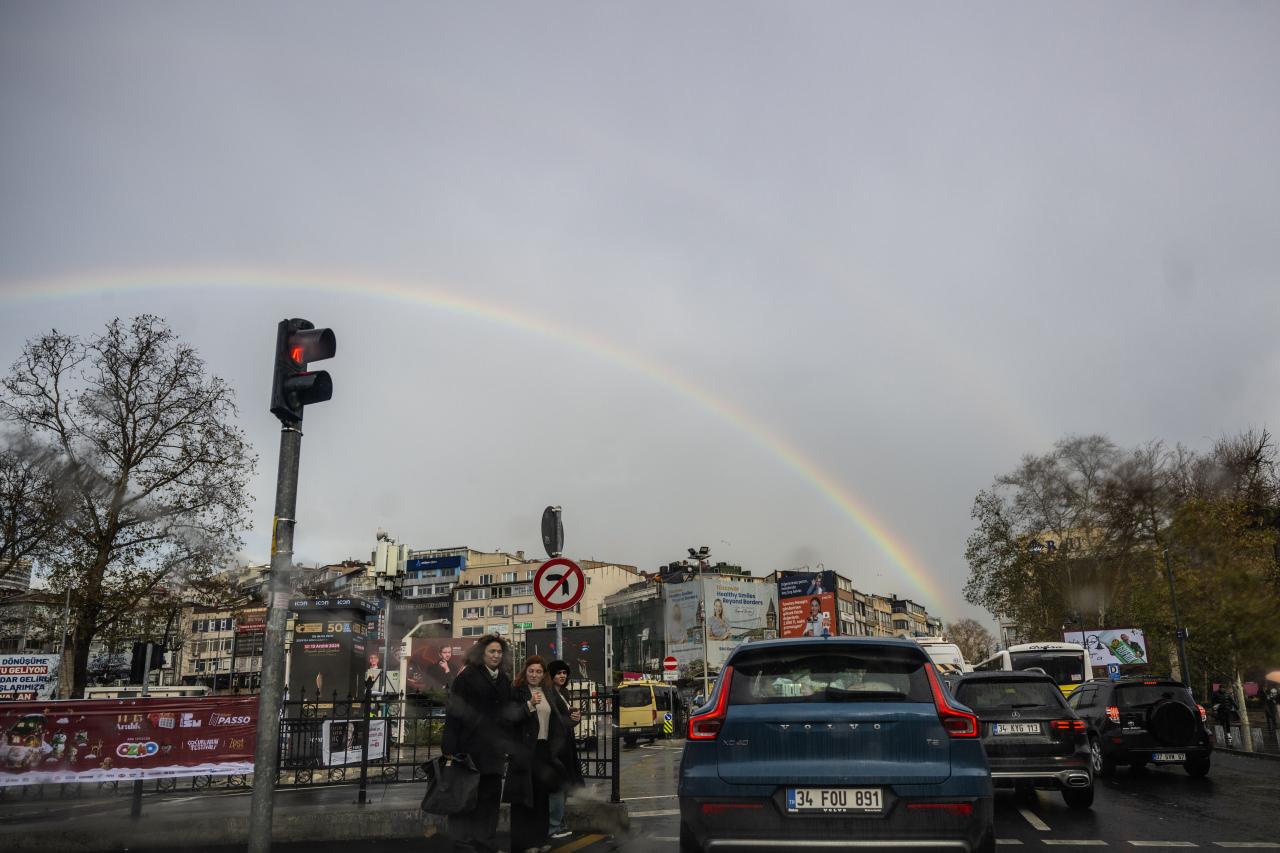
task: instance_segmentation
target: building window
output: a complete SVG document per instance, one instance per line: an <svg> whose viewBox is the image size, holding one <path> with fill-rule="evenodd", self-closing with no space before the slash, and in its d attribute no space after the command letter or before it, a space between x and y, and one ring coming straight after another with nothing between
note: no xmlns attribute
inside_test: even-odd
<svg viewBox="0 0 1280 853"><path fill-rule="evenodd" d="M484 607L469 607L463 609L463 619L474 619L483 618L484 614Z"/></svg>
<svg viewBox="0 0 1280 853"><path fill-rule="evenodd" d="M506 605L498 605L490 608L490 615L495 617L500 616L504 617L508 615Z"/></svg>
<svg viewBox="0 0 1280 853"><path fill-rule="evenodd" d="M502 575L502 583L514 583L516 580L516 572L504 572Z"/></svg>
<svg viewBox="0 0 1280 853"><path fill-rule="evenodd" d="M523 584L511 587L511 593L513 597L529 596L533 594L532 584Z"/></svg>
<svg viewBox="0 0 1280 853"><path fill-rule="evenodd" d="M551 620L547 622L546 621L545 627L548 628L553 628L557 625L556 624L555 620Z"/></svg>
<svg viewBox="0 0 1280 853"><path fill-rule="evenodd" d="M494 574L481 574L478 579L478 585L485 586L494 583Z"/></svg>
<svg viewBox="0 0 1280 853"><path fill-rule="evenodd" d="M525 573L525 581L533 581L535 574L535 570L527 570Z"/></svg>
<svg viewBox="0 0 1280 853"><path fill-rule="evenodd" d="M533 614L533 604L515 604L512 608L512 614L516 616Z"/></svg>
<svg viewBox="0 0 1280 853"><path fill-rule="evenodd" d="M483 629L479 626L464 626L462 629L462 637L477 637L483 635Z"/></svg>

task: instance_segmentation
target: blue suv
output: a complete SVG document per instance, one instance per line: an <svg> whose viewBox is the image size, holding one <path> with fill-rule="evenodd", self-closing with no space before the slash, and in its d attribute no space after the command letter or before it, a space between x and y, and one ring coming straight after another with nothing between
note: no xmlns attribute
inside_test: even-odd
<svg viewBox="0 0 1280 853"><path fill-rule="evenodd" d="M925 652L913 640L829 637L755 642L739 646L728 658L707 704L690 716L679 779L681 852L848 846L860 849L994 851L992 782L976 716L949 696Z"/></svg>

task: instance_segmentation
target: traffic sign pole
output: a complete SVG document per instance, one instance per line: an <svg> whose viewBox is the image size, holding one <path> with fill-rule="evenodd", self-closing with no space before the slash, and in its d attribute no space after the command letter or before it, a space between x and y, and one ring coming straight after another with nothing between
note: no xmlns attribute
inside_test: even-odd
<svg viewBox="0 0 1280 853"><path fill-rule="evenodd" d="M556 617L556 647L557 653L560 659L568 663L568 659L565 654L564 650L563 627L563 613L557 610Z"/></svg>

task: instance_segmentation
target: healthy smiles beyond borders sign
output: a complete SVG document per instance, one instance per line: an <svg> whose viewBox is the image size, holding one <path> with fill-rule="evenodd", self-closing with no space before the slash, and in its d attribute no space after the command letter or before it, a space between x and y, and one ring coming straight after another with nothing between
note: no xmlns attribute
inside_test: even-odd
<svg viewBox="0 0 1280 853"><path fill-rule="evenodd" d="M0 701L47 700L52 698L58 680L59 660L58 655L34 655L13 654L0 656Z"/></svg>
<svg viewBox="0 0 1280 853"><path fill-rule="evenodd" d="M257 718L257 696L240 697L195 697L118 700L111 699L8 703L0 706L0 787L43 783L98 782L209 775L247 774L252 772Z"/></svg>

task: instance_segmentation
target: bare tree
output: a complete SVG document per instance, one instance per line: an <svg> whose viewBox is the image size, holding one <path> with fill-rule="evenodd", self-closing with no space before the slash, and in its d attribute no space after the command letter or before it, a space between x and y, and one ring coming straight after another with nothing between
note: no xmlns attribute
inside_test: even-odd
<svg viewBox="0 0 1280 853"><path fill-rule="evenodd" d="M60 529L65 509L66 491L60 488L61 480L52 454L19 432L7 432L0 436L0 578L17 569L23 561L35 559L47 553Z"/></svg>
<svg viewBox="0 0 1280 853"><path fill-rule="evenodd" d="M979 622L971 618L962 618L948 625L944 635L958 646L966 661L971 664L982 661L995 651L995 640L992 634Z"/></svg>
<svg viewBox="0 0 1280 853"><path fill-rule="evenodd" d="M74 694L85 687L90 646L95 636L133 618L140 603L163 585L175 586L210 575L240 544L238 532L248 527L246 484L257 462L242 433L232 422L236 412L233 392L222 379L207 375L200 356L155 316L144 315L127 322L115 319L100 336L87 340L52 331L29 342L0 387L0 418L56 448L73 501L62 525L58 546L47 560L52 590L72 590L71 668Z"/></svg>

